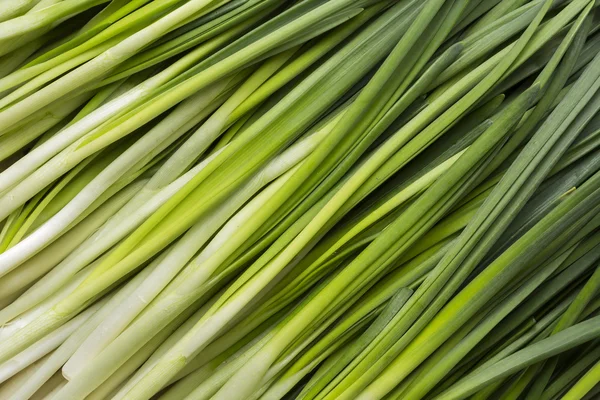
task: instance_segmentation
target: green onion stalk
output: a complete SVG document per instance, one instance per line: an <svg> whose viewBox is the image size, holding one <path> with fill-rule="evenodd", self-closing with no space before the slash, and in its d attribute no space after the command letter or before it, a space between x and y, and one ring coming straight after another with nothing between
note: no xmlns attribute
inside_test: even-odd
<svg viewBox="0 0 600 400"><path fill-rule="evenodd" d="M0 385L2 398L133 399L461 399L579 399L595 397L598 385L600 210L600 34L595 0L112 0L7 0L0 13Z"/></svg>
<svg viewBox="0 0 600 400"><path fill-rule="evenodd" d="M242 370L238 371L239 372L235 375L242 373L241 372L246 370L246 368L242 368ZM339 195L341 191L342 193L343 191L343 189L340 189L336 195ZM227 384L223 389L220 390L224 391L227 390L227 386L228 388ZM198 336L196 335L194 339L194 341L196 341L198 340ZM251 382L255 384L255 382L254 380L250 381L246 380L246 382ZM313 219L312 223L313 223L317 222ZM267 271L268 270L265 270L265 274ZM310 227L310 223L308 226ZM265 354L263 353L261 352L261 354ZM155 369L157 369L156 366ZM334 198L335 200L335 195ZM284 252L283 254L285 254ZM276 263L275 265L277 265ZM252 282L251 280L250 282ZM232 303L234 303L233 301ZM202 326L201 324L200 326ZM199 328L198 326L197 328ZM250 365L249 363L248 365ZM151 376L150 374L149 376ZM272 272L271 273L272 275ZM191 335L190 336L191 338ZM288 338L289 340L289 337ZM256 372L256 369L255 370ZM238 388L239 390L239 387Z"/></svg>

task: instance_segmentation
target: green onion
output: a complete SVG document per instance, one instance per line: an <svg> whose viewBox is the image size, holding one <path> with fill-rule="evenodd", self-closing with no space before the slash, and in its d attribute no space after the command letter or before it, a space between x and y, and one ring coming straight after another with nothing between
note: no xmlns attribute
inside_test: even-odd
<svg viewBox="0 0 600 400"><path fill-rule="evenodd" d="M600 37L595 0L6 0L0 11L0 397L10 399L130 400L427 399L579 399L595 397L600 380L599 326L600 192Z"/></svg>

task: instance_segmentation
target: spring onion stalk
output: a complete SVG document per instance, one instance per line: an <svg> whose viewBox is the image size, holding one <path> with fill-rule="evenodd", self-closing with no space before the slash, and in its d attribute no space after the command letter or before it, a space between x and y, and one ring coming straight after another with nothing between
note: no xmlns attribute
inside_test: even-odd
<svg viewBox="0 0 600 400"><path fill-rule="evenodd" d="M139 367L143 368L152 363L152 357L156 354L160 354L164 347L168 347L171 341L176 338L203 315L211 303L210 301L202 306L197 303L188 308L157 334L132 357L122 366L106 381L92 392L90 396L94 397L99 395L102 391L115 391L114 395L117 399L122 388L119 385L126 387L123 380L133 373ZM133 375L130 382L136 381Z"/></svg>
<svg viewBox="0 0 600 400"><path fill-rule="evenodd" d="M575 298L563 316L558 321L551 334L555 334L576 322L579 318L584 309L589 303L594 294L597 289L597 281L598 277L596 271L590 278ZM556 364L555 360L551 360L550 362L538 364L535 368L531 368L526 371L530 373L530 376L537 374L543 377L538 378L529 390L526 396L533 396L540 397L548 382L549 377L553 374Z"/></svg>
<svg viewBox="0 0 600 400"><path fill-rule="evenodd" d="M67 0L31 13L27 13L27 15L15 18L2 22L0 26L0 40L6 40L25 33L55 22L70 15L83 11L86 9L107 1L101 0L92 0L80 2L72 1Z"/></svg>
<svg viewBox="0 0 600 400"><path fill-rule="evenodd" d="M599 364L595 364L581 379L579 379L571 389L563 395L563 399L582 399L589 392L591 392L594 387L600 380L598 376L599 372L598 371L600 367Z"/></svg>
<svg viewBox="0 0 600 400"><path fill-rule="evenodd" d="M5 106L9 105L29 94L55 78L99 54L108 49L120 39L120 35L115 38L75 57L71 57L66 61L40 74L6 96L1 100L0 105ZM211 35L205 35L204 39L213 39L206 42L194 52L197 59L208 54L223 45L227 40L241 35L259 22L260 17L255 17L244 21L240 25L226 31L219 35L213 30L210 31ZM136 68L131 68L124 72L93 86L95 87L102 87L113 82L126 78L139 71L149 68L158 63L168 56L172 56L177 53L171 52L161 57L156 57L144 63ZM35 70L41 70L43 65L39 64L32 67ZM182 49L178 49L180 52L190 47L196 42L193 42ZM10 84L14 85L20 81L12 79ZM220 30L225 29L220 26ZM89 87L86 91L93 88ZM212 38L213 34L217 36ZM45 66L48 62L42 64Z"/></svg>
<svg viewBox="0 0 600 400"><path fill-rule="evenodd" d="M0 397L14 399L228 399L515 399L594 398L598 380L598 261L600 257L600 118L600 34L595 0L117 0L7 0L0 11L0 376Z"/></svg>
<svg viewBox="0 0 600 400"><path fill-rule="evenodd" d="M436 397L438 399L455 399L460 398L470 391L475 386L499 377L505 374L517 365L530 365L539 360L545 359L559 352L561 347L568 348L588 341L594 337L595 324L598 316L587 321L575 325L558 334L550 337L526 348L514 354L491 366L487 369L481 371L481 375L474 375L467 378L459 384L457 384L447 391ZM559 344L560 338L564 339L567 334L572 334L571 339L563 342Z"/></svg>
<svg viewBox="0 0 600 400"><path fill-rule="evenodd" d="M152 270L155 266L150 266L130 280L124 287L120 289L105 302L100 309L91 315L87 323L81 326L46 360L44 362L20 389L12 394L16 398L27 398L37 391L52 375L56 373L70 356L71 356L82 341L98 323L109 315L128 293L135 289L140 283Z"/></svg>
<svg viewBox="0 0 600 400"><path fill-rule="evenodd" d="M13 166L10 171L6 171L0 179L0 193L14 185L66 147L111 118L123 113L138 104L170 80L177 76L196 63L202 57L206 57L206 50L201 46L183 57L169 67L138 85L133 89L127 92L78 121L59 135L38 148L20 163ZM207 69L199 78L203 75L207 77L200 83L203 87L215 80L214 73L218 76L223 76L227 74L227 69L220 69L216 66L225 63L235 70L248 53L253 57L258 57L263 52L271 49L279 44L278 39L288 35L292 35L306 28L304 24L308 23L321 15L317 14L305 21L301 18L286 30L277 34L275 38L268 36L245 48L243 53L233 53L230 57L224 58L227 53L221 56L222 62ZM237 50L242 46L234 42L230 47ZM175 103L170 103L163 111L168 108ZM255 35L250 39L255 39ZM73 148L78 148L77 144Z"/></svg>
<svg viewBox="0 0 600 400"><path fill-rule="evenodd" d="M488 337L482 341L479 349L462 362L469 362L479 358L492 347L492 343L497 343L500 339L508 334L530 318L536 314L545 303L549 301L555 293L559 293L579 278L589 270L598 256L598 238L596 234L584 240L579 244L560 268L564 270L546 282L538 291L539 296L534 299L530 299L519 306L517 310L505 320L504 324L497 326ZM519 343L523 343L521 338L506 347L494 357L500 357L500 353L504 354L518 348ZM564 267L566 264L568 268Z"/></svg>
<svg viewBox="0 0 600 400"><path fill-rule="evenodd" d="M306 353L277 380L277 384L272 385L262 397L266 399L271 398L278 398L278 393L285 393L291 389L310 369L315 367L316 364L311 365L308 361L314 362L315 354L325 354L336 349L336 346L343 344L336 336L341 332L349 329L343 325L352 323L352 327L365 316L358 313L354 314L355 321L344 321L337 327L329 333L318 343L313 346L310 351ZM409 289L405 289L398 292L389 302L378 317L358 339L352 343L351 347L347 349L345 354L337 360L335 367L338 371L356 354L370 341L374 338L389 321L407 299L411 293ZM335 369L326 372L331 376L335 376Z"/></svg>
<svg viewBox="0 0 600 400"><path fill-rule="evenodd" d="M584 371L592 365L598 358L599 354L598 347L593 347L590 352L585 352L583 356L577 362L550 384L542 394L541 398L546 399L552 398L564 390L566 386L580 375Z"/></svg>
<svg viewBox="0 0 600 400"><path fill-rule="evenodd" d="M118 241L119 233L113 227L110 231L115 233L116 238L105 234L106 230L102 228L117 226L124 231L124 235L162 205L211 160L210 156L204 162L200 163L192 169L146 201L143 206L137 209L135 213L121 211L121 207L96 231L54 268L34 286L20 300L15 302L9 307L2 310L2 318L7 321L41 301L60 287L75 274L94 260ZM44 255L44 250L21 266L29 270L36 267L36 262L46 262L35 259ZM51 264L45 268L53 268ZM18 272L21 268L14 271Z"/></svg>
<svg viewBox="0 0 600 400"><path fill-rule="evenodd" d="M54 331L8 361L0 366L0 381L5 381L25 367L44 356L58 347L94 313L102 306L102 301L97 303L58 329Z"/></svg>
<svg viewBox="0 0 600 400"><path fill-rule="evenodd" d="M555 215L557 216L561 215L563 208L568 205L568 200L560 205L537 224L536 226L542 227L546 221L551 220ZM490 266L471 283L471 286L474 287L478 283L478 279L483 280L485 275L489 273L492 274L493 268ZM382 387L376 389L376 384L380 382L385 377L385 373L376 380L370 385L368 390L387 390ZM527 236L526 234L502 255L508 256L510 254L511 250L516 248L520 243L524 243ZM399 364L397 363L403 358L400 356L388 368L388 372L395 367L397 369ZM583 193L583 189L579 194L585 197L589 193L592 194L590 201L593 201L593 191L590 187L588 193ZM418 342L413 342L405 349L404 354L410 352L413 344L416 345ZM445 307L450 312L454 312L457 310L453 308L451 303ZM496 264L500 267L500 263L504 257L499 257L493 265ZM418 336L424 337L428 329L427 328ZM587 213L582 210L579 215L579 218ZM453 301L459 301L459 297L455 297ZM436 322L437 317L433 319L432 323ZM527 233L533 233L534 230L531 230ZM442 314L438 314L438 315L441 320ZM407 366L402 369L409 368L411 367ZM508 277L503 277L504 279L508 279ZM481 287L485 287L484 283ZM466 294L466 290L462 292Z"/></svg>
<svg viewBox="0 0 600 400"><path fill-rule="evenodd" d="M258 344L263 340L265 336L269 336L275 322L279 321L288 310L284 310L268 319L254 329L244 332L240 335L232 331L233 335L228 333L229 338L217 341L206 351L207 360L197 369L178 382L169 396L178 392L185 391L189 393L198 386L198 376L209 378L213 383L206 382L205 387L210 386L216 381L221 381L223 375L235 370L240 364L238 359L247 357L248 352L252 353ZM169 346L165 346L167 342L154 354L126 385L121 388L116 398L121 399L137 381L143 377L146 371L153 367L160 357L174 343L182 337L193 325L198 320L188 321L178 329L178 334L169 338Z"/></svg>
<svg viewBox="0 0 600 400"><path fill-rule="evenodd" d="M88 269L82 271L71 279L68 284L62 287L61 290L57 291L50 297L36 307L31 309L26 313L21 314L18 318L12 320L10 324L4 325L0 331L0 333L3 337L10 336L15 329L19 329L19 327L25 326L38 315L48 309L54 303L64 297L78 285L91 271Z"/></svg>
<svg viewBox="0 0 600 400"><path fill-rule="evenodd" d="M420 373L408 387L403 390L402 395L410 398L423 396L429 388L433 388L436 383L436 371L449 366L443 366L442 362L457 362L451 360L450 355L443 358L438 358L445 352L467 352L468 346L472 346L476 343L477 339L485 336L489 330L510 312L558 268L563 261L569 256L570 252L565 252L534 276L528 280L527 284L519 288L514 292L500 305L496 308L482 321L478 321L477 326L474 330L472 326L465 326L465 331L472 330L467 335L462 331L453 337L452 342L447 342L438 352L434 357L427 361ZM421 378L425 374L433 379L425 381ZM460 349L461 345L467 347L467 349ZM459 355L455 360L461 360Z"/></svg>
<svg viewBox="0 0 600 400"><path fill-rule="evenodd" d="M501 190L498 186L496 189L496 191ZM463 234L464 235L468 232L468 228ZM491 200L489 198L488 200L488 205ZM496 231L495 235L498 235L498 231ZM504 222L504 224L505 224L511 220L507 220L509 221ZM366 377L363 377L363 380L366 380ZM488 212L485 212L486 216L487 216ZM356 387L359 386L355 384L354 386ZM511 183L511 187L513 187L514 189L514 187ZM452 287L453 286L448 286L448 288ZM481 210L479 211L483 213L483 211ZM398 347L399 345L400 344L395 345ZM414 329L413 327L413 333L414 331L415 327ZM516 205L516 203L513 204ZM463 268L465 268L464 265ZM453 284L456 285L456 284L457 283ZM380 364L382 364L381 361ZM506 181L506 176L505 179ZM454 279L456 279L455 277ZM446 290L448 290L447 288ZM521 171L521 168L520 169Z"/></svg>
<svg viewBox="0 0 600 400"><path fill-rule="evenodd" d="M272 313L299 296L327 273L342 260L346 258L353 251L340 251L336 257L329 260L321 254L321 250L315 248L315 256L309 253L305 259L299 265L299 269L300 274L294 274L293 271L272 289L274 293L279 292L272 296L269 300L250 314L242 325L247 326L251 326ZM431 243L436 243L434 247L439 246L435 241L444 241L448 235L452 235L456 229L461 229L461 212L458 210L456 218L448 217L447 221L440 223L439 230L441 234L441 238L436 237L434 230L431 231L432 235ZM424 249L430 250L424 245L422 249L414 249L417 254ZM304 263L304 261L316 260L309 265ZM373 240L372 236L377 237L370 232L369 241ZM407 254L406 260L412 258L414 255ZM402 278L399 282L409 284L413 281L405 282ZM359 242L361 247L364 246L364 240ZM459 226L453 227L455 219ZM423 241L428 242L428 237L426 236ZM382 229L387 222L378 229ZM407 279L412 276L407 274ZM357 249L351 248L354 252ZM388 289L382 291L386 293Z"/></svg>
<svg viewBox="0 0 600 400"><path fill-rule="evenodd" d="M129 321L142 310L147 303L144 301L140 303L140 299L137 295L131 297L128 303L131 308L131 312L127 314L122 314L117 317L119 319L113 324L109 325L109 332L98 331L102 334L101 341L91 340L86 348L82 348L81 353L84 357L87 351L93 351L109 340L113 339L112 333L113 331L115 336L120 332L118 329ZM276 181L251 202L242 210L243 212L236 215L229 225L224 227L224 232L227 232L227 228L239 226L239 221L247 218L258 208L264 205L265 200L272 196L273 191L277 189L289 178L289 174L281 177L279 182ZM158 282L154 279L149 279L144 287L140 289L147 291L155 289ZM164 262L163 269L168 268L172 266ZM214 239L220 240L219 235ZM80 377L76 376L74 382ZM171 314L170 318L174 317ZM97 379L102 377L95 377ZM167 269L166 272L170 271Z"/></svg>
<svg viewBox="0 0 600 400"><path fill-rule="evenodd" d="M257 358L257 362L261 362L261 363L266 362L268 362L268 357L263 361L264 360L258 361L258 359ZM225 390L227 390L227 385L223 390L223 395L225 395ZM482 82L482 85L484 85L487 83ZM371 245L374 246L376 242L375 242ZM459 165L457 164L455 164L455 167ZM269 353L262 353L266 355ZM284 330L280 333L283 334ZM233 387L233 382L235 381L232 381L232 385ZM241 378L241 373L240 375L240 380ZM469 150L473 150L475 149L471 149ZM464 154L468 154L468 152ZM464 99L467 101L469 100ZM350 270L350 268L347 269ZM330 293L327 294L330 295ZM275 343L272 344L275 345ZM246 372L245 370L244 372ZM340 281L341 283L341 280ZM249 370L248 371L249 373Z"/></svg>
<svg viewBox="0 0 600 400"><path fill-rule="evenodd" d="M7 2L0 16L0 20L3 21L10 19L23 14L31 8L35 6L35 4L40 0L19 1L15 0Z"/></svg>
<svg viewBox="0 0 600 400"><path fill-rule="evenodd" d="M19 385L26 381L32 372L34 372L39 363L43 362L48 356L47 356L32 364L28 367L20 372L2 385L0 388L0 395L5 397L9 397L15 389L19 387ZM44 387L39 391L38 395L43 396L59 384L65 380L59 375L55 375L45 383Z"/></svg>
<svg viewBox="0 0 600 400"><path fill-rule="evenodd" d="M128 38L100 55L91 62L80 67L46 87L29 98L1 112L7 120L0 117L2 126L10 126L24 115L40 107L48 104L51 98L61 97L61 93L65 93L66 87L71 90L79 87L97 77L118 63L126 59L128 54L132 54L167 32L186 18L189 14L194 13L211 6L211 1L198 0L181 6L157 21ZM63 85L56 85L60 81L64 81Z"/></svg>
<svg viewBox="0 0 600 400"><path fill-rule="evenodd" d="M42 134L66 118L85 101L90 95L81 95L60 104L41 110L32 117L30 122L11 131L4 135L0 139L0 144L2 151L0 154L0 159L4 160L36 139Z"/></svg>
<svg viewBox="0 0 600 400"><path fill-rule="evenodd" d="M93 180L70 202L57 214L16 247L11 250L22 255L15 259L10 259L10 250L3 254L4 260L0 261L4 266L2 274L9 272L12 266L16 266L44 247L66 228L70 224L105 190L109 187L126 171L137 163L151 151L153 147L161 144L165 139L171 141L176 139L191 127L196 124L198 119L198 110L202 110L209 102L215 102L221 91L226 89L228 83L224 81L221 85L217 84L213 90L202 92L183 103L166 118L158 124L105 169Z"/></svg>
<svg viewBox="0 0 600 400"><path fill-rule="evenodd" d="M286 217L285 217L284 222L273 231L268 234L266 238L260 239L249 254L252 255L257 251L275 240L277 236L284 232L287 227L304 212L308 211L312 214L318 210L314 207L320 207L323 205L317 205L324 201L324 199L319 200L318 204L313 203L328 190L337 190L337 188L332 186L339 177L339 174L347 170L349 163L356 159L366 147L359 146L349 154L346 160L336 169L334 174L330 177L327 177L323 184L319 185L316 191L312 193L301 203L299 207ZM453 52L450 58L444 56L443 61L432 66L422 78L425 82L429 81L431 75L434 75L436 70L446 64L444 62L450 62L457 53ZM269 219L276 220L284 216L288 209L285 209ZM257 238L259 237L268 231L268 229L262 228L253 236ZM405 109L406 103L402 106L393 108L395 112L400 113ZM376 188L380 183L380 181L375 181L366 187L369 188ZM239 261L240 263L248 259L245 254ZM243 254L243 248L237 251L237 254ZM380 130L374 130L372 134L379 134ZM354 200L353 204L360 200L360 196ZM415 94L412 90L410 94ZM367 143L371 143L370 139ZM417 87L420 87L417 82ZM373 189L366 189L368 191ZM454 49L458 51L460 49Z"/></svg>
<svg viewBox="0 0 600 400"><path fill-rule="evenodd" d="M53 29L55 24L51 24L19 36L14 39L4 43L2 53L7 54L14 55L14 50L19 49L24 45L34 45L29 47L23 54L27 54L27 57L18 57L19 62L13 67L17 67L22 63L45 43L48 43L48 39L52 38L57 39L56 33L69 34L71 29L64 29L68 27L61 24L55 29ZM31 14L58 3L62 0L41 0L31 8L23 15Z"/></svg>
<svg viewBox="0 0 600 400"><path fill-rule="evenodd" d="M135 373L128 382L123 385L114 396L117 398L121 397L127 391L127 387L133 385L136 381L138 376L143 375L143 371L151 367L157 358L172 345L172 343L187 332L190 328L207 310L213 302L213 297L208 302L204 303L192 316L183 323L178 323L186 319L185 314L179 317L179 322L173 321L169 326L168 332L176 328L176 330L169 336L162 333L156 336L136 353L135 357L129 359L127 363L120 367L115 374L111 375L111 377L91 393L95 393L103 387L110 385L110 381L122 370L128 370Z"/></svg>
<svg viewBox="0 0 600 400"><path fill-rule="evenodd" d="M301 141L296 145L291 147L270 163L256 176L260 179L251 181L239 190L239 194L234 194L227 202L212 213L209 218L199 220L175 246L145 284L133 293L129 300L123 302L128 312L119 313L106 320L105 325L98 327L96 335L91 335L63 369L66 375L70 375L68 371L77 371L81 369L82 365L95 355L108 343L114 339L142 310L145 305L151 302L158 294L175 276L178 272L232 214L263 186L281 175L286 179L285 172L309 154L328 131L327 127L308 137L305 141Z"/></svg>

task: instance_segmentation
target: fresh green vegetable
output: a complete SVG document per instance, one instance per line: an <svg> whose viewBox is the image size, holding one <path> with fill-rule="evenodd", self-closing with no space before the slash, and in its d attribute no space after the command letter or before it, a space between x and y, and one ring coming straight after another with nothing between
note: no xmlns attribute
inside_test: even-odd
<svg viewBox="0 0 600 400"><path fill-rule="evenodd" d="M600 27L596 0L7 0L0 7L0 398L93 400L464 399L593 399L600 384L600 217Z"/></svg>

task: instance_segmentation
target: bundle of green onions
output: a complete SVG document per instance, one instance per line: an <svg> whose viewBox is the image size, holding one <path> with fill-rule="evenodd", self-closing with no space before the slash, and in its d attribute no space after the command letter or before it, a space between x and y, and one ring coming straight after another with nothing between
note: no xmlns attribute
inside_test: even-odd
<svg viewBox="0 0 600 400"><path fill-rule="evenodd" d="M4 0L0 5L0 399L254 400L489 399L597 399L600 395L600 8L595 0Z"/></svg>

